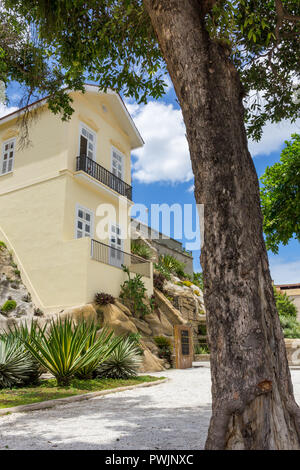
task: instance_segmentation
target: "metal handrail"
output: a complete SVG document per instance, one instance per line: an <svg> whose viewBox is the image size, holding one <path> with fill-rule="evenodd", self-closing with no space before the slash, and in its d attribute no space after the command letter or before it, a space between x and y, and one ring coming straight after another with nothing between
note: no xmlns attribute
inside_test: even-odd
<svg viewBox="0 0 300 470"><path fill-rule="evenodd" d="M127 266L131 272L147 277L151 277L150 270L150 262L147 260L137 255L125 252L124 251L101 242L91 238L91 257L95 260L102 263L111 265L118 268L122 268L122 265Z"/></svg>
<svg viewBox="0 0 300 470"><path fill-rule="evenodd" d="M126 197L130 200L132 200L132 187L108 170L100 165L96 162L85 155L81 155L76 158L76 171L83 171L117 192L122 195Z"/></svg>

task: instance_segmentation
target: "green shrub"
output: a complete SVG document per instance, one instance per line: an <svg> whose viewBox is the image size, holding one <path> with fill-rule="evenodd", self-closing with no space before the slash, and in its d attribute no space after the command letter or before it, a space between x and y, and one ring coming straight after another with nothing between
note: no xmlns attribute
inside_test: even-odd
<svg viewBox="0 0 300 470"><path fill-rule="evenodd" d="M59 386L68 386L73 376L87 366L106 360L119 342L120 338L111 339L111 334L108 342L103 340L102 335L89 346L92 341L92 337L94 334L94 325L88 323L83 320L75 325L71 319L68 318L63 321L60 319L51 321L49 330L47 334L39 328L39 339L32 338L32 341L23 341L27 348L38 362L51 373L54 375Z"/></svg>
<svg viewBox="0 0 300 470"><path fill-rule="evenodd" d="M208 354L210 353L208 345L206 344L197 343L194 348L195 355L196 354Z"/></svg>
<svg viewBox="0 0 300 470"><path fill-rule="evenodd" d="M279 315L282 316L294 317L295 319L297 316L297 311L296 307L291 299L291 298L288 297L286 293L279 292L274 286L274 293L276 304L277 310Z"/></svg>
<svg viewBox="0 0 300 470"><path fill-rule="evenodd" d="M193 284L194 284L198 287L203 291L204 287L203 282L203 273L201 272L196 272L198 273L193 273L193 280L192 278Z"/></svg>
<svg viewBox="0 0 300 470"><path fill-rule="evenodd" d="M39 367L30 354L26 349L20 340L11 335L1 335L0 342L0 388L10 388L18 386L22 386L36 382L40 374Z"/></svg>
<svg viewBox="0 0 300 470"><path fill-rule="evenodd" d="M161 255L159 258L159 264L165 267L165 268L169 273L173 273L179 277L184 277L185 273L184 274L185 264L181 262L180 262L174 257L171 255Z"/></svg>
<svg viewBox="0 0 300 470"><path fill-rule="evenodd" d="M149 247L135 240L134 239L131 243L131 253L135 254L143 258L148 260L151 258L152 254L152 253Z"/></svg>
<svg viewBox="0 0 300 470"><path fill-rule="evenodd" d="M280 323L283 330L284 337L287 338L300 338L300 324L295 317L291 316L284 316L280 315L279 317L280 319Z"/></svg>
<svg viewBox="0 0 300 470"><path fill-rule="evenodd" d="M154 267L157 272L163 275L166 280L170 280L171 278L171 272L160 262L154 264Z"/></svg>
<svg viewBox="0 0 300 470"><path fill-rule="evenodd" d="M172 365L172 354L173 348L172 343L167 337L160 335L162 336L157 336L153 338L155 342L159 349L159 357L165 359L169 362L170 365Z"/></svg>
<svg viewBox="0 0 300 470"><path fill-rule="evenodd" d="M0 251L6 248L7 248L5 243L2 241L0 241Z"/></svg>
<svg viewBox="0 0 300 470"><path fill-rule="evenodd" d="M300 338L300 324L297 320L297 310L292 300L288 297L286 293L279 292L274 286L274 293L276 304L277 309L279 316L280 322L283 332L285 338Z"/></svg>
<svg viewBox="0 0 300 470"><path fill-rule="evenodd" d="M132 339L128 338L123 339L114 350L108 359L101 364L96 370L96 377L101 378L126 379L136 376L139 368L142 362L141 355L139 350L135 343Z"/></svg>
<svg viewBox="0 0 300 470"><path fill-rule="evenodd" d="M0 310L5 313L7 313L14 310L15 309L17 305L16 301L12 300L7 300L2 306Z"/></svg>
<svg viewBox="0 0 300 470"><path fill-rule="evenodd" d="M115 302L115 298L111 295L106 293L100 292L102 293L97 293L95 296L95 302L97 305L101 305L114 304Z"/></svg>
<svg viewBox="0 0 300 470"><path fill-rule="evenodd" d="M128 275L128 279L121 286L121 290L120 297L124 302L132 311L134 315L143 317L148 314L152 311L151 305L149 300L146 296L146 292L147 290L142 280L142 276L139 274L137 274L131 279L129 269L123 265L123 271ZM146 304L148 300L149 306Z"/></svg>
<svg viewBox="0 0 300 470"><path fill-rule="evenodd" d="M205 323L200 323L198 326L198 334L204 336L206 336L207 332L207 328Z"/></svg>

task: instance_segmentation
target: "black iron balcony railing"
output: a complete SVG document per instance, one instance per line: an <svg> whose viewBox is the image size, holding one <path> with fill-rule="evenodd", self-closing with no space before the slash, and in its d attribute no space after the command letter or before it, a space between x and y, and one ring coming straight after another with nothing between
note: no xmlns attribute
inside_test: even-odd
<svg viewBox="0 0 300 470"><path fill-rule="evenodd" d="M147 277L151 277L151 266L149 261L145 259L133 254L127 253L119 249L115 248L93 239L91 239L91 256L94 260L120 268L124 265L129 268L129 271Z"/></svg>
<svg viewBox="0 0 300 470"><path fill-rule="evenodd" d="M91 159L85 156L80 156L76 158L76 171L83 171L99 181L117 192L123 196L127 197L130 200L132 200L132 187L112 173Z"/></svg>

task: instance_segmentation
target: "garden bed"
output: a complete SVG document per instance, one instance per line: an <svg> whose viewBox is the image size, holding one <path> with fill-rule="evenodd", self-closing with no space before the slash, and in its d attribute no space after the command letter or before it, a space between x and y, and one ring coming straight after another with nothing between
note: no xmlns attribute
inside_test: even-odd
<svg viewBox="0 0 300 470"><path fill-rule="evenodd" d="M83 380L73 379L69 387L58 387L55 379L42 380L38 385L31 385L26 387L0 390L0 409L6 408L5 409L22 405L26 405L41 402L57 399L65 398L78 395L83 395L88 393L108 390L112 390L119 387L123 387L158 381L164 379L164 377L156 377L147 375L145 376L140 376L130 379L103 379Z"/></svg>

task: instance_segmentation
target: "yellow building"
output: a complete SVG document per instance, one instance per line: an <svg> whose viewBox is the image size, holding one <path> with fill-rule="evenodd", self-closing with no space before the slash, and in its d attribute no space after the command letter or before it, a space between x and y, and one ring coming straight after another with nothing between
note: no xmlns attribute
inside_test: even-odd
<svg viewBox="0 0 300 470"><path fill-rule="evenodd" d="M130 151L143 145L143 141L119 95L114 92L101 93L96 86L86 85L85 93L71 92L74 111L70 122L62 122L60 118L49 111L46 100L41 100L31 105L29 109L37 115L29 129L30 144L23 148L18 147L20 129L18 119L24 110L20 110L0 119L0 141L2 149L0 164L0 237L13 252L21 273L23 282L31 293L34 303L45 312L54 312L66 307L92 302L95 292L106 292L118 297L120 290L120 285L127 278L120 265L127 265L131 272L142 274L149 295L153 293L152 264L130 254L130 208L132 204L131 171Z"/></svg>

